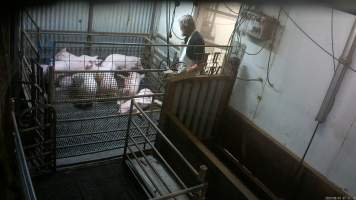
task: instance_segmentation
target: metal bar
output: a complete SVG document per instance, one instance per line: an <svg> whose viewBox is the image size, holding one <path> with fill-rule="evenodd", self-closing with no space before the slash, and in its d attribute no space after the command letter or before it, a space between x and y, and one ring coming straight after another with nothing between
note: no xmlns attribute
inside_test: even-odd
<svg viewBox="0 0 356 200"><path fill-rule="evenodd" d="M28 35L25 31L22 31L22 33L25 37L27 41L30 45L30 46L35 52L36 56L39 56L39 52L37 48L33 43L29 36Z"/></svg>
<svg viewBox="0 0 356 200"><path fill-rule="evenodd" d="M70 119L62 120L58 120L56 121L60 123L67 122L84 121L100 119L113 118L113 117L128 116L129 114L130 113L126 113L124 114L110 115L98 117L86 118L80 118ZM132 113L132 115L137 115L141 114L138 112L134 112L136 113ZM152 111L154 112L160 112L160 110L158 109L156 110Z"/></svg>
<svg viewBox="0 0 356 200"><path fill-rule="evenodd" d="M142 109L141 107L137 105L137 104L133 99L132 105L134 105L141 113L149 122L156 130L159 134L170 147L177 153L180 158L189 168L195 175L198 175L198 173L196 169L189 163L183 155L174 145L164 134L158 127L147 115Z"/></svg>
<svg viewBox="0 0 356 200"><path fill-rule="evenodd" d="M145 140L151 147L155 152L161 160L169 170L175 177L179 182L183 188L187 188L187 187L184 183L179 177L177 174L169 164L159 152L156 148L148 139L143 133L142 130L138 129L141 134L145 139ZM133 121L133 125L137 127L139 126Z"/></svg>
<svg viewBox="0 0 356 200"><path fill-rule="evenodd" d="M196 45L178 44L153 44L135 43L117 43L111 42L113 43L107 42L91 42L73 41L55 41L56 43L67 44L86 44L91 43L89 44L107 45L113 45L132 46L147 46L164 47L168 46L173 47L209 47L226 48L231 48L234 46L222 45Z"/></svg>
<svg viewBox="0 0 356 200"><path fill-rule="evenodd" d="M11 100L12 108L11 115L14 128L15 132L13 133L15 137L15 141L17 157L19 162L20 169L22 172L21 174L23 178L26 196L29 198L27 199L37 200L36 195L33 186L30 174L28 168L27 164L26 159L22 145L22 141L21 140L17 123L15 113L14 114L15 104L14 99Z"/></svg>
<svg viewBox="0 0 356 200"><path fill-rule="evenodd" d="M144 159L147 163L149 167L153 170L154 173L159 179L163 184L170 194L172 192L170 188L168 186L164 181L160 174L157 171L152 165L148 159L147 160L147 156L137 144L135 140L129 135L130 136L128 136L137 148L142 155Z"/></svg>
<svg viewBox="0 0 356 200"><path fill-rule="evenodd" d="M63 138L72 137L83 136L94 135L106 133L113 132L121 131L125 131L128 129L126 128L122 129L116 129L110 130L98 131L86 133L86 132L84 133L63 135L58 135L57 138ZM131 130L136 129L138 128L131 128ZM147 126L143 127L141 128L144 128L149 127ZM151 135L153 134L148 134Z"/></svg>
<svg viewBox="0 0 356 200"><path fill-rule="evenodd" d="M32 17L28 12L29 11L24 10L24 12L30 20L35 26L37 30L40 30L40 28L33 18Z"/></svg>
<svg viewBox="0 0 356 200"><path fill-rule="evenodd" d="M71 148L73 147L84 146L88 145L97 144L111 142L125 140L125 137L122 137L120 138L108 140L104 140L100 141L89 142L77 144L68 145L64 146L58 146L55 148L60 149Z"/></svg>
<svg viewBox="0 0 356 200"><path fill-rule="evenodd" d="M317 121L321 123L325 121L333 106L335 101L336 96L339 90L341 84L344 78L346 71L352 62L352 58L356 45L356 20L355 20L351 29L350 33L346 42L342 53L339 60L344 61L341 63L339 62L328 89L326 94L325 95L322 103L320 107L317 115L315 119Z"/></svg>
<svg viewBox="0 0 356 200"><path fill-rule="evenodd" d="M61 159L68 158L72 157L81 156L85 155L98 153L108 151L119 149L123 149L124 147L124 145L118 145L118 146L110 148L109 148L102 150L92 151L80 153L75 154L71 155L63 156L58 156L57 159ZM137 144L144 144L144 142L140 142ZM121 156L120 154L119 156ZM153 140L152 141L153 143Z"/></svg>
<svg viewBox="0 0 356 200"><path fill-rule="evenodd" d="M133 165L134 167L132 159L128 158L130 157L128 155L127 159L130 163L132 167L129 166L127 162L126 164L128 168L134 176L144 190L147 195L151 197L153 197L154 192L155 193L151 188L144 185L142 184L144 184L142 179L139 179L139 174L135 171ZM146 191L147 188L150 191Z"/></svg>
<svg viewBox="0 0 356 200"><path fill-rule="evenodd" d="M35 130L36 129L41 129L39 128L43 129L49 127L50 127L50 123L46 123L48 124L40 125L34 127L26 128L19 131L22 133L23 133Z"/></svg>
<svg viewBox="0 0 356 200"><path fill-rule="evenodd" d="M150 181L155 188L157 192L161 195L162 193L159 189L159 188L154 181L153 181L151 176L149 176L149 174L146 170L142 165L140 161L133 150L128 146L127 148L129 149L130 153L130 155L133 155L136 161L139 165L142 170Z"/></svg>
<svg viewBox="0 0 356 200"><path fill-rule="evenodd" d="M126 134L125 140L124 153L124 157L126 157L127 150L128 146L128 141L130 132L130 128L132 119L132 115L133 105L132 103L133 101L132 99L130 103L130 107L129 111L130 109L128 120Z"/></svg>
<svg viewBox="0 0 356 200"><path fill-rule="evenodd" d="M132 72L160 72L167 71L167 69L138 69L120 70L116 70L112 69L114 70L92 70L88 71L84 70L56 70L55 73L58 74L62 74L66 73L70 74L81 73L95 74L96 73L111 73Z"/></svg>
<svg viewBox="0 0 356 200"><path fill-rule="evenodd" d="M172 198L177 196L182 195L186 193L197 191L198 191L205 187L205 184L198 184L200 185L193 186L189 188L184 189L171 193L172 194L162 195L162 196L150 199L151 200L164 200Z"/></svg>
<svg viewBox="0 0 356 200"><path fill-rule="evenodd" d="M83 35L102 36L113 36L132 37L134 36L139 37L146 37L151 35L148 33L139 33L121 32L99 32L95 31L91 32L81 31L62 31L46 30L42 30L41 29L40 34L44 34L63 35Z"/></svg>

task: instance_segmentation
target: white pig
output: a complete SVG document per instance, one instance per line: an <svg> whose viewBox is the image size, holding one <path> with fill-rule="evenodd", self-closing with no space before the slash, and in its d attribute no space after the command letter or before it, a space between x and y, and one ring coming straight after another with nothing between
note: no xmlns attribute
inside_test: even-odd
<svg viewBox="0 0 356 200"><path fill-rule="evenodd" d="M151 103L152 105L152 96L147 96L149 97L138 97L134 98L135 102L143 109L147 108ZM116 103L119 105L119 113L125 113L129 112L131 103L131 100L124 101L120 100ZM137 92L137 96L144 95L153 95L152 91L149 89L146 88L141 90L140 91L138 94ZM134 107L133 106L133 111L137 111L138 110Z"/></svg>
<svg viewBox="0 0 356 200"><path fill-rule="evenodd" d="M71 76L64 76L66 77L61 77L59 81L59 86L62 88L68 88L72 86L73 81Z"/></svg>
<svg viewBox="0 0 356 200"><path fill-rule="evenodd" d="M97 57L99 56L89 56L85 55L77 56L68 52L65 47L55 55L55 70L57 71L70 70L86 70L94 68L98 68L99 64L102 61Z"/></svg>
<svg viewBox="0 0 356 200"><path fill-rule="evenodd" d="M115 78L114 73L110 72L105 72L98 74L96 77L96 79L98 83L98 87L100 90L100 92L107 93L113 93L117 95L119 91L118 83L117 82Z"/></svg>
<svg viewBox="0 0 356 200"><path fill-rule="evenodd" d="M83 95L81 94L88 95L95 95L97 91L97 83L94 77L94 74L90 73L77 73L72 76L72 86L74 86L77 90L78 88L79 95Z"/></svg>
<svg viewBox="0 0 356 200"><path fill-rule="evenodd" d="M123 70L138 69L142 69L141 59L137 57L133 56L128 56L120 54L112 54L106 57L106 58L101 64L100 68L102 68L102 70Z"/></svg>
<svg viewBox="0 0 356 200"><path fill-rule="evenodd" d="M127 96L131 96L135 95L138 91L140 84L141 81L144 77L144 75L142 75L136 72L130 72L128 77L127 77L120 75L119 76L124 79L124 84L123 93L127 95Z"/></svg>

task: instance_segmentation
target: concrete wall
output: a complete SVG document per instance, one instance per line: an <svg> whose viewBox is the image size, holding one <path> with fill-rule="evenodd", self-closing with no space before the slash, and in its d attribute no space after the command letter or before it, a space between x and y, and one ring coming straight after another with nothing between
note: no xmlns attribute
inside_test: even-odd
<svg viewBox="0 0 356 200"><path fill-rule="evenodd" d="M301 157L305 150L316 125L314 120L326 92L333 73L333 65L331 57L322 51L299 31L282 12L280 19L282 27L277 36L278 42L272 55L271 64L270 79L275 88L266 85L266 77L267 63L269 51L265 49L258 55L245 55L238 76L245 78L263 78L264 82L249 82L237 80L229 104L230 106L242 113L286 147L296 154ZM321 124L305 161L347 192L356 195L356 174L354 170L356 166L356 144L356 127L354 123L356 119L356 108L354 104L356 95L356 73L348 70L339 92L334 106L326 122ZM331 53L331 9L316 7L292 7L287 9L290 15L306 32ZM344 46L355 16L338 11L334 11L334 42L335 56L339 57ZM259 50L260 46L256 45L247 37L243 37L243 41L247 46L247 51L253 53ZM269 15L277 17L279 7L265 7L264 12ZM351 66L356 69L356 60ZM263 97L259 103L258 96Z"/></svg>

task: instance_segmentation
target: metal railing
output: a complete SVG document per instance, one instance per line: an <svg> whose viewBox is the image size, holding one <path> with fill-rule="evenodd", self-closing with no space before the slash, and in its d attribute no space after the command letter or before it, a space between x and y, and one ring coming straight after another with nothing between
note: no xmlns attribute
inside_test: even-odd
<svg viewBox="0 0 356 200"><path fill-rule="evenodd" d="M17 160L20 174L20 178L22 186L22 187L25 197L26 200L37 200L36 195L33 186L31 178L27 164L26 158L22 144L22 143L16 118L14 110L14 100L12 100L12 105L11 118L13 123L14 129L14 133L13 131L15 146L16 158Z"/></svg>
<svg viewBox="0 0 356 200"><path fill-rule="evenodd" d="M154 188L154 191L149 189L148 195L152 200L175 199L181 195L186 195L195 199L205 199L205 192L207 185L205 181L205 176L208 168L204 165L201 165L199 171L194 168L193 166L184 156L158 127L154 122L138 104L132 98L130 108L130 113L128 121L124 151L124 159L133 166L135 160L140 168ZM190 187L186 185L176 172L146 135L144 130L132 119L133 110L137 110L154 130L156 131L158 137L162 138L162 141L168 145L178 157L189 169L192 174L197 177L198 184ZM151 162L148 158L149 153L150 154L157 156L164 166L177 182L180 188L175 191L167 184L157 168ZM145 140L145 144L140 146L137 143L130 133L131 125L138 129L139 133ZM147 164L149 170L145 168L141 162L144 160ZM128 142L133 142L134 146L130 146ZM147 144L150 148L145 148ZM158 179L158 183L154 181ZM147 149L151 150L148 153ZM159 185L163 186L160 189ZM143 158L141 161L138 159Z"/></svg>

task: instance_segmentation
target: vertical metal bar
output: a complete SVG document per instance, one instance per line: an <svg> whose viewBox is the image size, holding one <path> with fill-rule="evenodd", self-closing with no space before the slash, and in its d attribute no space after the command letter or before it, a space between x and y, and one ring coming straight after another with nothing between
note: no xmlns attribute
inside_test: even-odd
<svg viewBox="0 0 356 200"><path fill-rule="evenodd" d="M124 157L125 159L127 155L125 154L127 154L128 142L130 132L131 124L132 117L133 105L133 99L131 99L130 106L130 110L129 112L128 121L126 135L125 140L124 153Z"/></svg>
<svg viewBox="0 0 356 200"><path fill-rule="evenodd" d="M49 85L49 92L48 90L49 96L49 100L48 98L49 103L53 103L54 99L55 89L55 74L54 69L55 71L54 67L55 68L54 66L49 66L48 69Z"/></svg>
<svg viewBox="0 0 356 200"><path fill-rule="evenodd" d="M199 173L197 177L200 182L204 184L206 181L206 177L207 171L208 169L206 165L201 165L199 169ZM204 187L202 187L198 194L198 200L204 200L206 195L207 185L204 185Z"/></svg>
<svg viewBox="0 0 356 200"><path fill-rule="evenodd" d="M88 22L87 32L90 33L92 32L93 26L93 10L94 12L93 6L93 2L94 1L90 0L89 5ZM87 53L88 55L92 55L92 47L90 43L91 41L92 43L92 38L91 34L87 34L87 42L89 42L89 44L87 44Z"/></svg>

